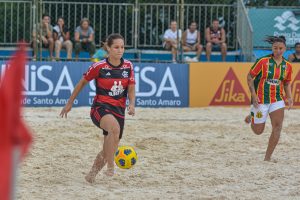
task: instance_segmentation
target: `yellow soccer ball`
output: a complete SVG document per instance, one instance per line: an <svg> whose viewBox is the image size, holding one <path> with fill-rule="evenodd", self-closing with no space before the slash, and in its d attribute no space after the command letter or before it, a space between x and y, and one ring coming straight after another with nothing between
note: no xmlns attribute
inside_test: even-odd
<svg viewBox="0 0 300 200"><path fill-rule="evenodd" d="M137 160L137 155L133 147L127 146L120 146L115 154L114 160L115 160L116 165L120 168L124 169L128 169L132 167L132 166L136 164Z"/></svg>

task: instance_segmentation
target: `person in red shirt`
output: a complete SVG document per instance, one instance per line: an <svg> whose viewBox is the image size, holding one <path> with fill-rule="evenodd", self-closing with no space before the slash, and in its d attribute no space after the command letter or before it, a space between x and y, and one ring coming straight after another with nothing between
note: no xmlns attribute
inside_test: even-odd
<svg viewBox="0 0 300 200"><path fill-rule="evenodd" d="M271 156L279 140L283 122L285 105L283 91L284 91L287 99L287 103L289 110L293 105L293 101L291 91L291 87L292 67L291 63L284 58L283 55L286 49L286 42L285 37L281 36L278 37L274 36L268 36L265 41L272 44L272 54L259 58L255 64L252 67L247 76L247 80L251 96L252 105L251 108L251 114L246 117L245 122L251 123L251 128L254 133L258 135L263 133L268 115L270 116L272 126L272 130L264 161L271 161Z"/></svg>
<svg viewBox="0 0 300 200"><path fill-rule="evenodd" d="M123 132L127 95L129 99L128 114L134 116L135 112L135 83L133 67L131 62L122 58L124 51L124 38L119 34L112 34L108 36L107 41L108 58L93 64L90 67L76 86L67 103L60 113L60 117L67 117L68 112L71 110L73 102L81 90L89 81L94 80L96 85L96 92L90 114L92 120L95 125L101 129L103 129L104 138L103 149L98 154L90 171L85 178L90 183L94 182L96 176L101 169L107 164L107 171L104 173L109 176L113 176L114 172L114 154L116 151Z"/></svg>

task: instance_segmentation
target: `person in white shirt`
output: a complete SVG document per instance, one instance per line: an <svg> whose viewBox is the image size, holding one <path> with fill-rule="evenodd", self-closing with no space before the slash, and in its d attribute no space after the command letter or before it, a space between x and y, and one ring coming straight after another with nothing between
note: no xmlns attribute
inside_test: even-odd
<svg viewBox="0 0 300 200"><path fill-rule="evenodd" d="M192 59L189 58L189 61L194 61L196 62L200 60L201 52L202 54L203 47L200 43L200 33L197 29L197 23L194 21L193 20L190 24L188 29L183 33L182 40L183 49L185 52L192 51L196 51L196 57L195 57Z"/></svg>
<svg viewBox="0 0 300 200"><path fill-rule="evenodd" d="M168 50L171 50L172 54L172 59L173 63L176 63L177 45L178 47L177 35L179 36L179 42L181 38L181 33L182 35L180 28L178 31L178 35L177 32L177 22L175 21L171 21L170 25L170 29L167 29L164 34L163 39L163 47Z"/></svg>

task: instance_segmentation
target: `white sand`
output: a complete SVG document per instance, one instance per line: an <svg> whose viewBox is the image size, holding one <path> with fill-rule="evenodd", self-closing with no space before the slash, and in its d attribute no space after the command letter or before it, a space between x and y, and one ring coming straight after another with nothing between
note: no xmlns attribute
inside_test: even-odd
<svg viewBox="0 0 300 200"><path fill-rule="evenodd" d="M263 161L264 156L270 132L270 118L263 135L257 136L252 133L249 126L243 123L244 116L249 112L247 108L230 108L168 109L137 109L137 114L134 118L127 117L125 130L121 145L132 145L136 150L139 158L135 167L129 170L117 169L116 175L111 179L101 173L97 176L95 184L91 185L84 181L84 176L89 170L103 140L102 132L93 125L89 117L89 107L83 108L74 108L69 114L69 119L62 119L58 117L61 108L29 108L25 109L24 117L34 132L35 141L32 149L22 166L19 172L18 192L17 197L23 200L46 200L50 199L69 200L110 199L240 199L300 199L300 124L299 120L300 110L292 110L286 113L282 136L273 156L277 163Z"/></svg>

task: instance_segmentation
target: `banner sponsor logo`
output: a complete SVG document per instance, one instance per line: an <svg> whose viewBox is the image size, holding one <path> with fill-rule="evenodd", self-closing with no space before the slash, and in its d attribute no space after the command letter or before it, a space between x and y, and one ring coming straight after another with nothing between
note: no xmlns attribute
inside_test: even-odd
<svg viewBox="0 0 300 200"><path fill-rule="evenodd" d="M181 107L188 106L188 65L175 65L171 66L164 64L158 64L161 66L153 66L145 64L140 64L134 67L135 72L136 90L136 106L149 106L162 107L166 106L171 107Z"/></svg>
<svg viewBox="0 0 300 200"><path fill-rule="evenodd" d="M61 62L31 62L25 66L25 75L23 84L25 97L22 103L29 106L62 106L66 104L77 82L82 78L82 74L88 70L88 66L92 63L68 62L67 63ZM188 107L188 65L178 64L180 65L156 64L152 64L140 63L134 66L136 85L136 106L149 107ZM87 87L82 90L74 102L74 106L87 106L92 104L95 94L96 89L94 81L90 81ZM124 89L120 81L116 81L109 94L111 96L116 96L122 93ZM5 72L6 64L0 62L0 78ZM122 76L126 78L128 74L127 72L123 72ZM111 76L110 72L106 72L106 76Z"/></svg>
<svg viewBox="0 0 300 200"><path fill-rule="evenodd" d="M253 36L254 47L269 47L268 43L261 41L268 35L281 36L285 36L286 40L287 47L294 47L295 43L300 42L300 32L299 34L300 26L300 17L299 13L297 9L280 9L258 8L250 8L249 11L249 16L252 23L253 29L255 33ZM264 23L260 23L263 19Z"/></svg>
<svg viewBox="0 0 300 200"><path fill-rule="evenodd" d="M293 81L291 86L292 90L292 96L294 101L294 105L296 106L300 106L300 70L296 76L295 75L294 81Z"/></svg>
<svg viewBox="0 0 300 200"><path fill-rule="evenodd" d="M300 21L296 19L295 14L290 10L286 10L288 11L284 11L281 15L275 17L274 20L277 23L273 26L276 28L280 31L285 31L286 29L290 29L292 31L298 31L299 28L298 24Z"/></svg>
<svg viewBox="0 0 300 200"><path fill-rule="evenodd" d="M219 87L212 100L210 104L210 105L214 106L223 105L250 105L250 101L246 93L238 79L238 78L231 67L225 76L224 79Z"/></svg>

